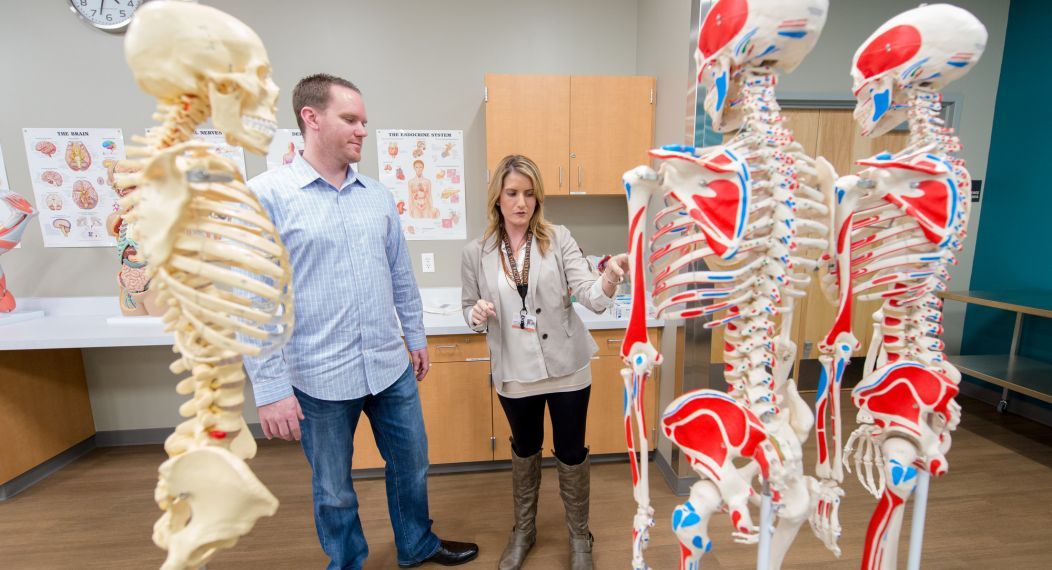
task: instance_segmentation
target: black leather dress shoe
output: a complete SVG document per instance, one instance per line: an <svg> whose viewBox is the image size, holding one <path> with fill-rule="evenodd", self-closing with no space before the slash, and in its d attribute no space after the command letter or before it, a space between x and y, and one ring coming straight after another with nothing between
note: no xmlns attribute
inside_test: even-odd
<svg viewBox="0 0 1052 570"><path fill-rule="evenodd" d="M473 543L466 543L443 540L440 539L440 545L438 550L430 557L418 563L405 565L399 564L401 568L410 568L419 566L425 563L433 563L448 566L453 566L463 564L476 558L478 554L479 550L477 545Z"/></svg>

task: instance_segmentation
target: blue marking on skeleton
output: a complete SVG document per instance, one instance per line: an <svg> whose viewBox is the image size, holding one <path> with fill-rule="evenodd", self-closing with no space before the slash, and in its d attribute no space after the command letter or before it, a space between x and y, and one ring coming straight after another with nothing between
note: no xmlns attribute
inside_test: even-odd
<svg viewBox="0 0 1052 570"><path fill-rule="evenodd" d="M723 74L716 78L715 85L717 93L716 111L721 111L723 107L727 91L727 74L725 71Z"/></svg>
<svg viewBox="0 0 1052 570"><path fill-rule="evenodd" d="M696 147L688 145L672 144L667 145L662 145L660 149L668 151L695 154Z"/></svg>
<svg viewBox="0 0 1052 570"><path fill-rule="evenodd" d="M925 256L920 258L921 261L938 261L942 258L939 256Z"/></svg>
<svg viewBox="0 0 1052 570"><path fill-rule="evenodd" d="M884 90L873 95L874 108L873 115L871 120L874 122L878 121L889 110L890 100L890 90Z"/></svg>
<svg viewBox="0 0 1052 570"><path fill-rule="evenodd" d="M828 385L828 378L826 370L824 366L821 368L820 377L818 383L817 391L816 396L816 402L820 401L826 396L826 392Z"/></svg>
<svg viewBox="0 0 1052 570"><path fill-rule="evenodd" d="M741 38L736 44L734 48L734 53L740 53L744 52L743 47L756 33L759 29L754 27Z"/></svg>
<svg viewBox="0 0 1052 570"><path fill-rule="evenodd" d="M889 160L893 158L893 154L885 152L886 153L883 153L877 154L875 158L878 160Z"/></svg>
<svg viewBox="0 0 1052 570"><path fill-rule="evenodd" d="M758 59L763 57L777 50L777 47L773 44L771 44L761 53L751 59Z"/></svg>
<svg viewBox="0 0 1052 570"><path fill-rule="evenodd" d="M901 78L906 79L918 69L922 65L927 62L929 58L926 57L916 62L909 67L901 73Z"/></svg>
<svg viewBox="0 0 1052 570"><path fill-rule="evenodd" d="M778 35L792 38L797 39L805 37L808 33L805 31L778 31Z"/></svg>
<svg viewBox="0 0 1052 570"><path fill-rule="evenodd" d="M698 550L703 549L704 542L702 538L699 536L694 536L692 539L692 544L695 548L700 549Z"/></svg>
<svg viewBox="0 0 1052 570"><path fill-rule="evenodd" d="M627 412L629 404L628 393L627 389L623 391L623 412Z"/></svg>
<svg viewBox="0 0 1052 570"><path fill-rule="evenodd" d="M836 188L837 204L841 203L846 193L845 190L844 190L840 188Z"/></svg>
<svg viewBox="0 0 1052 570"><path fill-rule="evenodd" d="M626 181L622 181L626 192L627 199L631 199L631 184Z"/></svg>
<svg viewBox="0 0 1052 570"><path fill-rule="evenodd" d="M733 278L733 276L725 275L710 275L709 278L711 280L719 280L721 281L725 280L729 280Z"/></svg>
<svg viewBox="0 0 1052 570"><path fill-rule="evenodd" d="M711 551L713 545L713 541L708 541L710 542L707 542L703 550L707 553Z"/></svg>
<svg viewBox="0 0 1052 570"><path fill-rule="evenodd" d="M955 67L962 68L966 66L970 62L966 61L947 61L947 65L948 64Z"/></svg>

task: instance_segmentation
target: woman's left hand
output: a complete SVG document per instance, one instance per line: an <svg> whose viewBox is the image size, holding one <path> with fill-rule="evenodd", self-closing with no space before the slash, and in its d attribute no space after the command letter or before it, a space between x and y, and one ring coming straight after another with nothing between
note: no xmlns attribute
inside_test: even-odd
<svg viewBox="0 0 1052 570"><path fill-rule="evenodd" d="M606 263L604 271L604 278L613 283L621 283L624 279L625 274L630 271L629 258L627 253L623 253L611 257Z"/></svg>

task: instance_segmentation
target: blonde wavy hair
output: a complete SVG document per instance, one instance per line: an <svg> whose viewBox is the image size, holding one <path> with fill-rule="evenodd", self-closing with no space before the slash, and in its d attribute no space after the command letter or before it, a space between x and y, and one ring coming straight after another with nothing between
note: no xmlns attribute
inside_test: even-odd
<svg viewBox="0 0 1052 570"><path fill-rule="evenodd" d="M543 211L545 196L544 186L538 166L530 159L521 155L508 155L499 162L491 178L488 190L488 220L487 227L480 241L485 244L491 236L496 236L499 242L504 228L504 219L500 210L499 201L506 176L514 171L530 179L537 204L529 225L529 230L533 232L542 254L546 254L550 248L554 229L551 223L545 219Z"/></svg>

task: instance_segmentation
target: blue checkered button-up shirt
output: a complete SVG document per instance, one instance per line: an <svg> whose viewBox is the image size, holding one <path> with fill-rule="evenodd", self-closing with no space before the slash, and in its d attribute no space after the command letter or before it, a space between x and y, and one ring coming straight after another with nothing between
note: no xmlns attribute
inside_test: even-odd
<svg viewBox="0 0 1052 570"><path fill-rule="evenodd" d="M259 406L291 396L293 387L321 400L348 400L379 393L394 383L408 366L407 345L410 351L426 347L421 301L406 243L392 195L381 183L350 170L341 189L324 180L306 160L297 155L291 164L256 176L249 183L275 224L289 252L293 274L295 328L286 347L266 357L243 359Z"/></svg>

